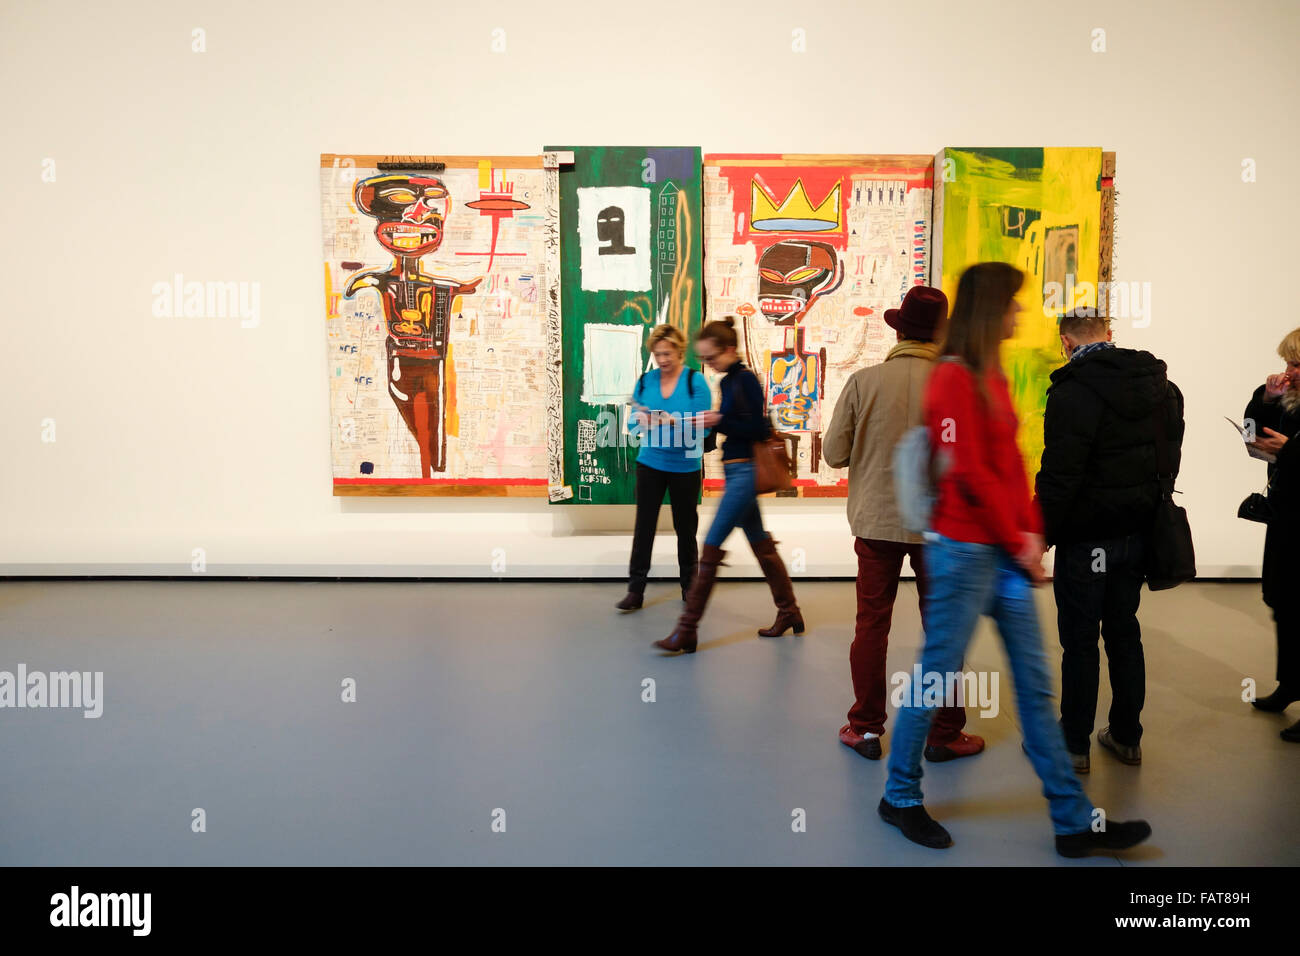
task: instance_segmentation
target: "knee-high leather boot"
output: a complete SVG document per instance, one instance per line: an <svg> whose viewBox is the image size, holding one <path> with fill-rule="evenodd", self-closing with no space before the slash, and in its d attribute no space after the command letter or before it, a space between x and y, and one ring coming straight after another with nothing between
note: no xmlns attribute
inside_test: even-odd
<svg viewBox="0 0 1300 956"><path fill-rule="evenodd" d="M783 635L787 629L793 628L795 635L802 634L805 629L804 621L794 593L793 585L782 560L776 549L776 541L770 538L751 546L769 585L777 610L776 620L771 627L757 630L758 635L765 637L778 637Z"/></svg>
<svg viewBox="0 0 1300 956"><path fill-rule="evenodd" d="M653 642L655 646L667 651L676 652L695 653L697 646L697 625L702 616L715 580L718 568L726 552L716 547L706 544L703 548L690 589L686 598L686 606L673 633L663 640Z"/></svg>

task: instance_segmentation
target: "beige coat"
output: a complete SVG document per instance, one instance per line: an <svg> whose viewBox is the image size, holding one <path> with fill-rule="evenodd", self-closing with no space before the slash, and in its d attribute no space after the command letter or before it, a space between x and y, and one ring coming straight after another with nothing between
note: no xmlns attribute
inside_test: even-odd
<svg viewBox="0 0 1300 956"><path fill-rule="evenodd" d="M922 404L924 386L938 352L935 344L906 339L891 350L883 363L856 371L849 379L840 396L822 445L822 456L830 467L849 468L848 521L855 537L920 544L921 538L904 530L897 512L892 471L892 457L895 446L907 430L923 423Z"/></svg>

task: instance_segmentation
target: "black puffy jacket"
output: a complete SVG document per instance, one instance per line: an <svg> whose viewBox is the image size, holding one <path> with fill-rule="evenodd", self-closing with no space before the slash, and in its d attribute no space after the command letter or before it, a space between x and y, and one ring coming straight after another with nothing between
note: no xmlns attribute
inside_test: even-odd
<svg viewBox="0 0 1300 956"><path fill-rule="evenodd" d="M1300 579L1300 556L1295 545L1300 528L1300 409L1287 409L1280 401L1264 402L1265 387L1261 385L1255 391L1245 411L1244 420L1253 424L1257 436L1266 437L1265 427L1288 436L1288 441L1278 454L1276 463L1268 464L1269 488L1268 495L1275 517L1268 523L1263 557L1262 582L1265 603L1276 610L1287 610L1293 613L1300 608L1300 592L1295 585Z"/></svg>
<svg viewBox="0 0 1300 956"><path fill-rule="evenodd" d="M1093 352L1054 371L1048 388L1044 425L1045 446L1036 488L1048 545L1101 540L1143 532L1150 528L1159 496L1156 444L1157 415L1164 415L1172 474L1177 474L1184 430L1182 393L1167 379L1165 363L1146 351L1106 347Z"/></svg>

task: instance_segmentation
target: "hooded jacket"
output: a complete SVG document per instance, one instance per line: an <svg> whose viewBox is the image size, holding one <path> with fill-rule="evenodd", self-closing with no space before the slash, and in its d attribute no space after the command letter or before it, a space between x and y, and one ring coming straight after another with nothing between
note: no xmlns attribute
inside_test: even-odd
<svg viewBox="0 0 1300 956"><path fill-rule="evenodd" d="M1068 363L1051 374L1044 419L1044 452L1035 485L1048 545L1104 540L1148 531L1160 496L1157 480L1157 417L1163 414L1172 475L1178 472L1184 427L1182 393L1167 377L1165 363L1146 351L1107 347Z"/></svg>

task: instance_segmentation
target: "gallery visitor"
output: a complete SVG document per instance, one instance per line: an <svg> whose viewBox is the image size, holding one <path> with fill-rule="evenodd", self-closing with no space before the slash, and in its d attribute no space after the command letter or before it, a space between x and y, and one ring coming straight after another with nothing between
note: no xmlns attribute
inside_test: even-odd
<svg viewBox="0 0 1300 956"><path fill-rule="evenodd" d="M1264 516L1267 520L1262 571L1263 600L1272 611L1277 637L1277 687L1271 694L1253 700L1255 709L1278 714L1300 698L1300 557L1297 547L1300 531L1300 447L1294 439L1300 428L1300 327L1287 334L1278 347L1278 355L1286 362L1285 370L1269 375L1254 393L1245 411L1245 425L1254 438L1253 446L1259 452L1276 459L1267 465L1268 483ZM1283 740L1300 743L1300 721L1281 731Z"/></svg>
<svg viewBox="0 0 1300 956"><path fill-rule="evenodd" d="M847 514L858 560L856 626L849 652L851 680L855 699L838 739L867 759L880 759L886 719L887 680L886 660L893 613L904 556L908 558L914 573L924 626L926 582L921 537L906 530L898 513L892 470L893 449L906 431L921 424L923 389L938 350L936 342L947 316L948 302L942 290L916 285L908 291L899 308L884 311L884 321L896 331L897 343L879 364L860 369L849 377L840 395L822 445L822 456L832 468L848 468ZM955 705L939 708L930 731L924 756L935 762L978 754L985 748L983 738L965 733L966 707Z"/></svg>
<svg viewBox="0 0 1300 956"><path fill-rule="evenodd" d="M1001 364L1001 342L1013 334L1021 307L1015 298L1025 276L1013 266L995 262L972 265L960 278L945 343L925 389L923 418L940 467L925 560L928 581L926 627L919 671L946 676L959 672L972 634L983 613L993 617L1011 667L1025 750L1047 797L1059 854L1072 857L1131 847L1151 835L1146 821L1106 821L1103 829L1094 829L1094 809L1072 768L1054 712L1050 679L1034 601L1034 586L1043 582L1041 520L1029 495L1028 478L1016 442L1017 419ZM897 718L885 792L878 808L880 816L914 842L934 849L952 846L951 835L924 809L921 785L921 753L937 706L930 694L913 701L905 694Z"/></svg>
<svg viewBox="0 0 1300 956"><path fill-rule="evenodd" d="M773 626L757 631L763 637L781 637L789 628L799 635L806 629L789 575L770 535L763 526L756 490L752 444L769 436L772 427L765 413L765 390L757 377L738 356L734 316L706 323L697 335L695 350L700 361L722 376L720 383L721 400L719 410L700 413L699 422L712 429L706 440L706 452L714 449L718 432L726 436L721 448L725 483L723 496L704 542L693 581L686 596L686 605L671 635L653 644L666 651L692 653L697 649L697 630L724 555L722 545L736 526L742 528L769 585L777 611Z"/></svg>
<svg viewBox="0 0 1300 956"><path fill-rule="evenodd" d="M1126 765L1142 763L1140 715L1145 701L1145 666L1138 612L1144 578L1144 548L1163 494L1155 475L1178 476L1184 427L1182 393L1166 376L1166 364L1148 352L1115 346L1108 321L1090 308L1062 316L1058 331L1066 363L1051 373L1044 417L1044 448L1035 485L1048 548L1056 546L1053 580L1062 663L1061 726L1076 774L1090 772L1090 743L1096 715L1100 669L1099 634L1105 645L1111 696L1107 725L1098 732L1097 742Z"/></svg>
<svg viewBox="0 0 1300 956"><path fill-rule="evenodd" d="M681 596L685 601L697 562L698 504L701 490L703 439L707 430L698 420L698 414L711 408L711 393L704 376L685 364L686 338L675 326L663 324L653 330L646 345L657 367L640 376L632 397L629 431L640 443L635 470L635 493L636 513L627 594L615 607L625 611L640 609L643 603L661 505L667 493L676 537Z"/></svg>

